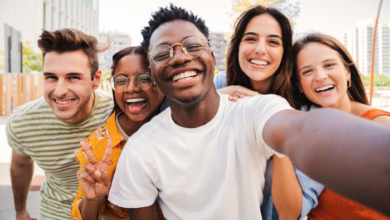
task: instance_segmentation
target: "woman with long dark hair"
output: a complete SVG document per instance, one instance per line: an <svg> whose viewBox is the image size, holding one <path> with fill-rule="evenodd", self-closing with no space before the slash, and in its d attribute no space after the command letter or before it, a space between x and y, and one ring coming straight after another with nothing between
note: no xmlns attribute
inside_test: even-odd
<svg viewBox="0 0 390 220"><path fill-rule="evenodd" d="M275 8L257 5L250 8L241 14L235 24L235 28L229 46L227 57L227 70L218 74L214 79L214 83L217 89L224 88L231 91L234 87L238 92L231 95L239 96L243 93L275 94L284 97L293 107L295 103L291 94L292 86L290 80L292 73L293 66L292 47L292 29L289 19L281 12ZM295 174L293 165L287 157L280 158L276 156L268 161L264 191L264 198L262 207L263 215L266 219L278 219L278 214L281 219L294 219L306 217L301 213L306 213L317 204L316 198L319 193L311 183L310 179L300 179L299 173ZM244 87L254 92L249 92L238 86ZM273 203L275 204L276 210L274 210ZM266 195L271 195L270 191L272 191L272 197ZM297 181L297 176L300 181Z"/></svg>
<svg viewBox="0 0 390 220"><path fill-rule="evenodd" d="M323 34L313 33L305 36L294 43L293 52L295 65L293 75L291 79L293 87L292 91L295 97L295 107L304 111L316 108L325 107L338 109L347 113L385 125L390 126L390 112L385 111L371 107L367 99L364 86L359 71L347 49L335 38ZM309 216L310 220L331 219L370 219L374 220L389 219L389 218L374 210L325 188L318 198L318 206L310 211Z"/></svg>

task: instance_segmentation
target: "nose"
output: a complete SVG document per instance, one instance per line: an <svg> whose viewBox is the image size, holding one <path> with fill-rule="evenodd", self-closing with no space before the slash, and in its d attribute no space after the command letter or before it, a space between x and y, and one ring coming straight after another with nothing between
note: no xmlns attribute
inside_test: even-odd
<svg viewBox="0 0 390 220"><path fill-rule="evenodd" d="M315 72L315 80L319 82L321 82L325 80L326 78L327 80L327 76L328 76L325 70L320 69L316 71Z"/></svg>
<svg viewBox="0 0 390 220"><path fill-rule="evenodd" d="M171 61L171 65L179 65L183 64L192 60L192 58L191 56L186 54L185 51L186 51L184 47L184 52L182 49L180 45L172 45L173 49L172 50L174 51L173 56Z"/></svg>
<svg viewBox="0 0 390 220"><path fill-rule="evenodd" d="M66 81L67 80L59 79L57 83L56 88L54 92L55 96L59 98L64 98L68 92L69 91L68 84Z"/></svg>
<svg viewBox="0 0 390 220"><path fill-rule="evenodd" d="M125 90L125 92L129 93L134 92L139 92L141 90L137 85L136 87L135 79L134 77L130 78L129 76L129 81L127 86Z"/></svg>
<svg viewBox="0 0 390 220"><path fill-rule="evenodd" d="M255 52L260 55L262 55L266 53L266 43L265 39L261 39L256 46Z"/></svg>

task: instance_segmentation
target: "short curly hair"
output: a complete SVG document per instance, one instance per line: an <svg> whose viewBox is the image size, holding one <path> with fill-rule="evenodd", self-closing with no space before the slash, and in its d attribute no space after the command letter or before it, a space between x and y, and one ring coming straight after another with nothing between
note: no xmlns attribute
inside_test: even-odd
<svg viewBox="0 0 390 220"><path fill-rule="evenodd" d="M140 44L147 55L150 43L150 39L154 31L161 25L167 22L174 20L182 20L190 22L194 24L206 37L208 39L209 35L209 31L203 19L193 14L192 11L187 11L186 9L176 6L171 3L171 5L164 8L160 7L158 11L152 13L152 18L149 22L149 26L144 27L141 33L143 37L143 42Z"/></svg>

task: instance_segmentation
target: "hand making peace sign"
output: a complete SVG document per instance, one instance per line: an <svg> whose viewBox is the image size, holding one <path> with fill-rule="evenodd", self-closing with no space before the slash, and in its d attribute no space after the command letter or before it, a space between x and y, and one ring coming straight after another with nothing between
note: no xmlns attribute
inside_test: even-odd
<svg viewBox="0 0 390 220"><path fill-rule="evenodd" d="M108 174L108 167L112 152L112 140L109 136L107 139L106 151L102 160L98 162L90 149L87 144L83 141L79 142L86 155L89 162L85 163L84 169L81 173L79 177L80 182L85 198L89 200L93 200L97 199L102 200L107 193L110 187L110 182Z"/></svg>

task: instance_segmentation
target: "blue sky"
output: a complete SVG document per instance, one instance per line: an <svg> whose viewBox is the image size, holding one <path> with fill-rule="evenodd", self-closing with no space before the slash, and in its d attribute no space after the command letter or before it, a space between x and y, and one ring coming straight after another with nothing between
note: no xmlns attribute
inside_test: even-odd
<svg viewBox="0 0 390 220"><path fill-rule="evenodd" d="M133 0L100 0L99 23L99 30L107 30L128 32L131 36L133 45L138 45L142 40L140 32L142 28L146 25L150 17L151 12L158 10L159 6L165 7L171 2L177 5L191 10L205 20L210 30L226 32L231 32L230 26L231 20L228 14L232 9L232 0L149 0L145 1ZM299 2L300 6L300 15L297 19L294 29L296 33L304 33L310 31L318 31L335 37L341 39L341 31L355 25L357 21L370 18L375 18L378 10L380 0L302 0L298 1L290 0L291 3ZM379 21L388 23L390 20L390 0L383 0L381 13Z"/></svg>

